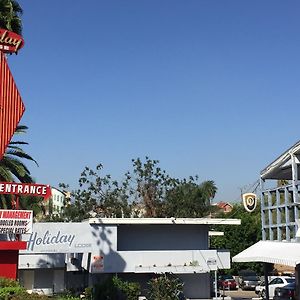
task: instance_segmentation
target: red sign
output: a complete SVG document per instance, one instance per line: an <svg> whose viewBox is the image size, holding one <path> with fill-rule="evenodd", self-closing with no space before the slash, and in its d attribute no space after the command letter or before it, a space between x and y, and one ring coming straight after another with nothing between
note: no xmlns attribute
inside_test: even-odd
<svg viewBox="0 0 300 300"><path fill-rule="evenodd" d="M6 149L25 110L25 108L7 63L4 52L0 51L0 159L1 159Z"/></svg>
<svg viewBox="0 0 300 300"><path fill-rule="evenodd" d="M0 194L5 194L26 195L30 195L43 197L45 199L51 197L51 189L50 185L36 184L28 183L24 183L4 182L0 182Z"/></svg>
<svg viewBox="0 0 300 300"><path fill-rule="evenodd" d="M0 29L0 51L8 53L15 53L24 46L24 39L19 35L13 32L9 31L5 29Z"/></svg>
<svg viewBox="0 0 300 300"><path fill-rule="evenodd" d="M93 256L93 259L91 263L91 273L102 273L104 270L104 256L100 255L96 255L98 256Z"/></svg>

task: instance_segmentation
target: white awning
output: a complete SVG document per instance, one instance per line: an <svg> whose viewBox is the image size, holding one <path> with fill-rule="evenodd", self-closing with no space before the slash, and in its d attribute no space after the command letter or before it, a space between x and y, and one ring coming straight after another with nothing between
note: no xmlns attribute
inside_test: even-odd
<svg viewBox="0 0 300 300"><path fill-rule="evenodd" d="M266 241L260 241L246 249L232 258L232 262L260 262L273 263L285 265L294 267L300 263L300 243L292 242L267 241Z"/></svg>

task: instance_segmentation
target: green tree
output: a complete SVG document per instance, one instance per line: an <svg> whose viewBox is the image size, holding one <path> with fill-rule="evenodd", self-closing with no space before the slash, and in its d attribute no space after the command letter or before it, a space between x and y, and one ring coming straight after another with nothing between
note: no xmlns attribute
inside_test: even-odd
<svg viewBox="0 0 300 300"><path fill-rule="evenodd" d="M232 257L236 255L257 242L261 239L261 224L260 207L258 206L254 212L250 213L245 210L242 204L235 204L230 214L219 213L216 217L219 218L236 218L241 219L241 225L235 226L215 225L212 229L224 232L224 236L215 237L211 237L211 248L222 249L229 249ZM257 263L232 263L231 273L238 274L238 271L244 269L252 269L260 273L262 272L262 268L261 264Z"/></svg>
<svg viewBox="0 0 300 300"><path fill-rule="evenodd" d="M217 188L214 182L215 181L210 180L206 180L208 181L205 181L200 184L200 188L204 196L204 197L210 202L206 204L208 204L212 201L216 194L217 190Z"/></svg>
<svg viewBox="0 0 300 300"><path fill-rule="evenodd" d="M23 11L21 7L17 1L13 0L0 0L0 27L16 33L21 35L22 33L22 22L21 18Z"/></svg>
<svg viewBox="0 0 300 300"><path fill-rule="evenodd" d="M24 159L28 161L31 161L38 165L36 161L20 147L24 145L28 145L28 143L23 141L11 141L8 146L7 150L0 161L0 181L5 182L13 182L30 183L35 182L29 170L26 166L22 161ZM0 208L11 208L11 195L0 195ZM20 125L16 127L15 135L23 134L27 132L28 127Z"/></svg>
<svg viewBox="0 0 300 300"><path fill-rule="evenodd" d="M43 213L43 207L44 199L41 197L33 196L30 195L26 196L21 196L19 199L19 208L22 209L32 210L34 215L35 216L36 216Z"/></svg>
<svg viewBox="0 0 300 300"><path fill-rule="evenodd" d="M211 211L211 207L210 203L215 194L217 189L213 181L205 181L200 184L196 183L194 178L190 177L189 181L184 180L175 187L167 192L166 198L164 206L166 216L170 217L174 217L193 218L202 217L208 215Z"/></svg>
<svg viewBox="0 0 300 300"><path fill-rule="evenodd" d="M131 180L132 188L132 194L134 194L134 201L138 203L143 203L145 210L145 217L163 217L163 210L162 205L168 191L173 188L177 185L179 181L169 176L166 171L161 169L158 164L159 164L159 160L152 160L146 157L144 163L140 158L132 159L133 167L133 174L129 175Z"/></svg>
<svg viewBox="0 0 300 300"><path fill-rule="evenodd" d="M115 180L112 180L111 175L102 175L101 172L103 168L102 164L96 165L96 171L86 166L81 174L79 181L79 188L71 193L73 201L65 207L62 217L65 220L80 221L87 218L94 217L125 217L130 215L130 209L128 204L128 200L130 196L129 183L130 176L126 174L125 179L120 183ZM61 184L60 187L68 187L64 184Z"/></svg>
<svg viewBox="0 0 300 300"><path fill-rule="evenodd" d="M79 221L91 217L126 217L130 216L155 217L201 217L207 215L210 211L210 202L217 190L214 181L205 181L199 184L197 176L182 179L174 178L167 174L168 173L159 166L159 161L146 157L144 161L139 158L132 160L132 170L125 173L123 179L119 181L113 180L110 175L101 175L103 167L100 163L95 170L87 167L83 170L79 179L79 189L72 192L72 203L65 207L63 215L63 220L68 220ZM66 188L65 183L60 186Z"/></svg>

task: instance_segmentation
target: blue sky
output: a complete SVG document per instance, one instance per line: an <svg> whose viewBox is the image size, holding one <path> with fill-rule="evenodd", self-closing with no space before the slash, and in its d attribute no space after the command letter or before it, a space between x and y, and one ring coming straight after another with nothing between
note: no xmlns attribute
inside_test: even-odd
<svg viewBox="0 0 300 300"><path fill-rule="evenodd" d="M104 173L109 173L119 180L131 166L131 159L148 155L151 159L158 159L162 168L174 177L184 177L197 174L201 180L214 180L218 188L216 201L239 201L240 188L255 182L263 168L299 139L300 77L300 3L296 1L267 1L155 0L79 1L75 0L31 1L20 0L24 12L23 18L25 46L18 55L9 57L9 63L27 109L20 123L30 127L25 139L31 144L26 149L39 163L39 167L30 164L30 169L38 182L57 186L60 181L75 187L80 173L85 166L93 167L100 162L104 164Z"/></svg>

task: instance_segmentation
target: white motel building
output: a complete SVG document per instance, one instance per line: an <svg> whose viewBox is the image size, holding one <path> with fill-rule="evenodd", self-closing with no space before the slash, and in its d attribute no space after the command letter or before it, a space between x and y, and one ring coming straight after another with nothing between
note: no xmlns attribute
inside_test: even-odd
<svg viewBox="0 0 300 300"><path fill-rule="evenodd" d="M100 219L93 219L80 223L34 223L32 234L23 235L22 239L27 241L27 250L21 250L19 258L19 279L26 289L47 294L58 293L68 289L81 289L94 284L114 274L126 280L138 281L144 289L147 283L155 274L172 273L181 278L184 283L184 292L186 297L190 299L205 299L210 298L211 275L220 269L230 269L230 252L225 250L209 250L209 227L216 224L233 225L240 225L240 219L224 219L202 218L195 219L155 218L102 218Z"/></svg>

